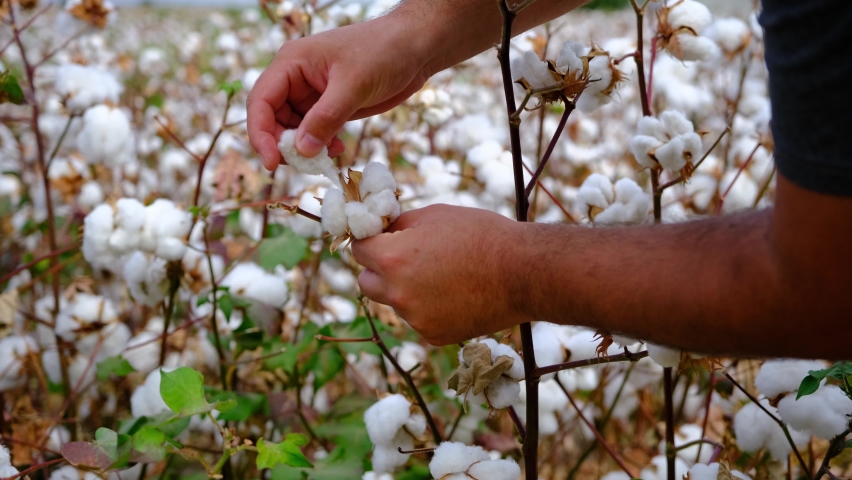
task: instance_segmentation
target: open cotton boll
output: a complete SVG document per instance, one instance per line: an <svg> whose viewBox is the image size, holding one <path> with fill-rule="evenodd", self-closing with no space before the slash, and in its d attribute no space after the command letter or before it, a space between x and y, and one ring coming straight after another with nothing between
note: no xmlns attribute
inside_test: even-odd
<svg viewBox="0 0 852 480"><path fill-rule="evenodd" d="M587 47L577 42L568 40L564 43L556 59L556 69L561 73L566 75L581 73L584 67L583 61L580 57L587 55L588 51Z"/></svg>
<svg viewBox="0 0 852 480"><path fill-rule="evenodd" d="M26 380L23 360L27 358L28 353L37 351L37 346L34 340L27 336L12 335L7 337L0 339L0 392L15 388L23 384ZM0 458L0 463L2 463L2 458Z"/></svg>
<svg viewBox="0 0 852 480"><path fill-rule="evenodd" d="M391 351L400 367L405 371L408 371L415 367L417 364L421 364L426 361L427 356L426 351L420 344L408 341L404 341L401 345L392 348Z"/></svg>
<svg viewBox="0 0 852 480"><path fill-rule="evenodd" d="M824 439L831 439L845 430L852 414L852 399L846 396L840 388L835 385L821 386L815 393L796 399L795 395L786 395L778 404L778 409L781 419L797 430L809 432L815 436Z"/></svg>
<svg viewBox="0 0 852 480"><path fill-rule="evenodd" d="M368 194L375 194L387 190L393 192L397 189L397 184L392 174L386 165L378 162L369 162L362 171L362 178L359 187L362 198L367 197Z"/></svg>
<svg viewBox="0 0 852 480"><path fill-rule="evenodd" d="M565 349L556 331L560 326L545 322L535 322L532 327L532 333L536 362L543 366L552 365L564 362L566 353Z"/></svg>
<svg viewBox="0 0 852 480"><path fill-rule="evenodd" d="M511 63L512 77L514 82L524 79L532 89L538 89L551 86L557 83L557 78L550 72L547 62L542 61L535 52L531 50L527 50L520 56L513 59Z"/></svg>
<svg viewBox="0 0 852 480"><path fill-rule="evenodd" d="M473 166L478 169L480 168L488 162L498 159L504 151L502 145L495 140L489 139L469 149L466 154L467 161Z"/></svg>
<svg viewBox="0 0 852 480"><path fill-rule="evenodd" d="M749 403L741 408L734 417L734 433L736 437L738 446L744 451L751 452L756 452L761 449L766 448L775 460L785 460L792 449L783 431L774 420L769 417L756 403ZM796 447L800 447L807 443L810 437L806 434L790 428L790 434ZM762 399L760 403L773 415L778 415L778 410L770 405L767 399Z"/></svg>
<svg viewBox="0 0 852 480"><path fill-rule="evenodd" d="M81 188L77 198L77 203L85 209L92 209L104 201L104 194L102 189L96 181L89 181L84 183Z"/></svg>
<svg viewBox="0 0 852 480"><path fill-rule="evenodd" d="M729 54L737 52L749 43L751 37L751 33L747 24L740 19L732 17L715 19L707 28L702 31L702 35L716 42L717 44L724 52Z"/></svg>
<svg viewBox="0 0 852 480"><path fill-rule="evenodd" d="M393 190L383 190L376 193L371 194L365 198L363 203L372 214L381 217L389 217L394 220L400 216L400 205Z"/></svg>
<svg viewBox="0 0 852 480"><path fill-rule="evenodd" d="M463 473L476 462L487 462L492 459L487 452L480 446L470 446L457 442L442 442L434 451L432 459L429 464L429 471L436 480L455 473Z"/></svg>
<svg viewBox="0 0 852 480"><path fill-rule="evenodd" d="M346 212L346 204L342 190L335 188L330 188L325 193L321 208L322 228L333 236L344 235L348 227L348 222Z"/></svg>
<svg viewBox="0 0 852 480"><path fill-rule="evenodd" d="M680 447L688 443L703 439L702 435L703 431L702 427L694 424L686 424L679 427L675 433L675 447ZM677 450L677 456L690 464L696 461L699 450L699 444ZM701 455L698 459L698 463L707 463L711 457L714 449L706 444L701 449ZM658 450L660 454L665 454L666 444L664 440L659 443Z"/></svg>
<svg viewBox="0 0 852 480"><path fill-rule="evenodd" d="M596 349L600 339L596 339L596 334L589 330L581 330L562 336L562 343L568 352L567 361L572 361L586 359L596 357Z"/></svg>
<svg viewBox="0 0 852 480"><path fill-rule="evenodd" d="M667 460L665 455L659 455L652 458L650 465L642 469L639 478L646 480L666 480L667 476ZM680 479L689 472L689 465L680 458L675 458L675 478Z"/></svg>
<svg viewBox="0 0 852 480"><path fill-rule="evenodd" d="M667 20L669 24L673 29L686 28L690 29L698 33L706 27L712 21L712 15L709 9L703 4L694 0L669 0L665 3L668 10Z"/></svg>
<svg viewBox="0 0 852 480"><path fill-rule="evenodd" d="M508 407L514 404L519 400L520 390L520 386L518 380L510 378L504 375L502 375L496 379L485 389L485 394L488 402L492 408L497 410Z"/></svg>
<svg viewBox="0 0 852 480"><path fill-rule="evenodd" d="M330 323L335 321L343 323L348 323L353 321L357 316L357 306L350 300L340 296L334 295L325 295L320 301L325 312L325 320Z"/></svg>
<svg viewBox="0 0 852 480"><path fill-rule="evenodd" d="M710 39L702 36L696 36L689 34L678 34L676 37L679 53L678 59L685 61L705 61L710 60L718 55L719 49L715 43Z"/></svg>
<svg viewBox="0 0 852 480"><path fill-rule="evenodd" d="M229 288L229 292L236 297L259 302L276 308L281 306L286 302L288 290L285 278L267 272L257 264L250 262L243 262L236 265L222 281L220 285Z"/></svg>
<svg viewBox="0 0 852 480"><path fill-rule="evenodd" d="M521 380L525 378L523 363L523 361L519 354L511 346L504 344L497 344L493 347L491 347L491 353L492 361L495 361L498 356L507 356L513 359L513 363L511 368L502 375L504 375L517 381Z"/></svg>
<svg viewBox="0 0 852 480"><path fill-rule="evenodd" d="M577 101L577 108L584 113L589 113L611 101L609 94L605 93L610 91L613 87L613 70L610 57L607 55L598 55L588 61L589 66L588 75L590 81L580 96Z"/></svg>
<svg viewBox="0 0 852 480"><path fill-rule="evenodd" d="M796 392L803 380L811 370L820 370L825 368L825 363L817 360L777 359L764 362L754 380L754 384L763 395L771 399L783 393Z"/></svg>
<svg viewBox="0 0 852 480"><path fill-rule="evenodd" d="M334 185L339 186L338 170L333 161L328 155L328 149L324 146L320 152L316 157L310 158L305 157L298 153L295 147L296 129L288 129L282 132L278 145L278 149L288 164L292 166L301 173L309 175L325 175Z"/></svg>
<svg viewBox="0 0 852 480"><path fill-rule="evenodd" d="M654 137L646 135L635 135L630 142L630 150L639 164L647 168L656 168L657 162L651 157L650 152L651 152L663 145L663 142Z"/></svg>
<svg viewBox="0 0 852 480"><path fill-rule="evenodd" d="M694 132L694 126L682 113L676 110L669 110L662 112L659 116L659 120L661 123L665 133L669 137L674 137L676 136Z"/></svg>
<svg viewBox="0 0 852 480"><path fill-rule="evenodd" d="M345 204L345 211L349 229L355 239L361 239L368 238L382 233L383 229L383 222L381 217L371 212L368 207L364 203L352 201Z"/></svg>
<svg viewBox="0 0 852 480"><path fill-rule="evenodd" d="M135 370L142 373L148 373L159 367L159 359L161 343L157 340L161 334L148 330L143 330L129 340L126 349L122 355Z"/></svg>
<svg viewBox="0 0 852 480"><path fill-rule="evenodd" d="M104 105L98 105L87 110L83 117L83 126L77 137L77 148L90 164L102 164L112 168L116 167L132 159L134 152L132 129L129 119L120 109Z"/></svg>
<svg viewBox="0 0 852 480"><path fill-rule="evenodd" d="M717 461L708 465L698 463L692 466L689 471L689 480L718 480L720 465ZM750 480L752 478L739 471L735 470L730 471L732 477L742 480Z"/></svg>
<svg viewBox="0 0 852 480"><path fill-rule="evenodd" d="M723 194L727 191L722 208L722 213L730 213L747 209L751 209L759 191L759 187L753 178L746 172L738 172L738 169L730 169L722 178L719 183L719 191Z"/></svg>
<svg viewBox="0 0 852 480"><path fill-rule="evenodd" d="M383 446L391 446L394 438L399 430L408 423L411 416L411 404L402 394L394 394L383 398L371 406L365 411L364 418L369 438L373 444Z"/></svg>
<svg viewBox="0 0 852 480"><path fill-rule="evenodd" d="M613 202L615 195L611 181L604 175L597 173L591 173L583 182L577 195L577 200L587 207L584 208L597 207L603 209L607 207Z"/></svg>
<svg viewBox="0 0 852 480"><path fill-rule="evenodd" d="M475 463L468 469L469 476L478 479L501 480L518 480L521 474L519 465L513 459L482 461Z"/></svg>
<svg viewBox="0 0 852 480"><path fill-rule="evenodd" d="M405 454L399 453L398 448L405 450L409 450L413 448L413 441L410 436L403 434L404 436L399 438L399 441L394 442L392 446L377 446L374 450L372 456L372 463L374 471L382 473L387 472L391 472L405 464L410 457L410 454Z"/></svg>
<svg viewBox="0 0 852 480"><path fill-rule="evenodd" d="M74 113L79 113L88 108L100 103L109 102L117 105L123 87L112 74L93 66L85 66L69 63L57 67L54 85L57 92L62 98L67 108Z"/></svg>
<svg viewBox="0 0 852 480"><path fill-rule="evenodd" d="M158 257L149 258L142 252L136 251L130 257L124 267L124 279L133 298L136 302L149 306L155 306L165 299L168 293L169 281L166 275L166 262Z"/></svg>
<svg viewBox="0 0 852 480"><path fill-rule="evenodd" d="M0 478L13 477L20 473L16 468L10 465L2 465L0 468Z"/></svg>

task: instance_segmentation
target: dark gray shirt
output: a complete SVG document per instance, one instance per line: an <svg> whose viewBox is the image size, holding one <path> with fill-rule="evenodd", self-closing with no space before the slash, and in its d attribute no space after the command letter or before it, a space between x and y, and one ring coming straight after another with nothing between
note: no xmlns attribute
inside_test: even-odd
<svg viewBox="0 0 852 480"><path fill-rule="evenodd" d="M775 160L778 171L795 184L810 190L840 196L852 196L852 75L852 0L763 0L763 11L759 20L765 31L765 58L769 73L769 90L772 106L772 132L775 144Z"/></svg>

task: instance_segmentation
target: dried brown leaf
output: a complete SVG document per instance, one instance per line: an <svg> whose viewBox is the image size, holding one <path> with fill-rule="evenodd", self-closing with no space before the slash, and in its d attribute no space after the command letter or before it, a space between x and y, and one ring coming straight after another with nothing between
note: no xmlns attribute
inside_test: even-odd
<svg viewBox="0 0 852 480"><path fill-rule="evenodd" d="M253 198L262 187L262 181L260 175L250 167L248 163L239 152L229 149L215 167L213 187L215 187L214 200L218 202L229 199L243 200Z"/></svg>
<svg viewBox="0 0 852 480"><path fill-rule="evenodd" d="M448 386L456 391L457 395L467 394L468 391L472 391L474 395L480 394L494 381L511 368L514 361L510 356L498 356L492 364L490 347L483 343L472 343L465 346L463 353L464 363L460 365L457 371L453 373L448 382Z"/></svg>
<svg viewBox="0 0 852 480"><path fill-rule="evenodd" d="M78 4L73 6L67 11L72 15L77 18L100 28L105 28L107 21L107 17L111 10L104 5L103 0L83 0Z"/></svg>

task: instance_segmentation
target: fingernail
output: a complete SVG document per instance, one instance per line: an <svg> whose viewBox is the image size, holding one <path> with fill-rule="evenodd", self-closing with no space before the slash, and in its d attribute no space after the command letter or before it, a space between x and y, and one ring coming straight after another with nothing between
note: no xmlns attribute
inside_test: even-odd
<svg viewBox="0 0 852 480"><path fill-rule="evenodd" d="M322 148L325 145L315 137L309 133L305 133L299 141L298 148L300 152L304 155L314 156L319 153Z"/></svg>

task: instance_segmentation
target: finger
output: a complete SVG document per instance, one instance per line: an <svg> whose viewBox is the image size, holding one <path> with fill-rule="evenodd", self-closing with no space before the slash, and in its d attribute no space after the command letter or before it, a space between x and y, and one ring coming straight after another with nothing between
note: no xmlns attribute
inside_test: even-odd
<svg viewBox="0 0 852 480"><path fill-rule="evenodd" d="M377 257L383 251L376 245L382 243L380 239L381 235L361 240L354 240L351 245L354 259L359 264L375 272L379 272Z"/></svg>
<svg viewBox="0 0 852 480"><path fill-rule="evenodd" d="M353 87L351 81L336 81L331 80L326 90L317 102L305 115L297 133L296 149L303 155L307 157L313 157L317 155L324 145L325 147L349 119L359 106L359 95Z"/></svg>
<svg viewBox="0 0 852 480"><path fill-rule="evenodd" d="M336 137L334 137L328 147L328 153L330 157L335 157L341 154L345 151L345 146L342 140Z"/></svg>
<svg viewBox="0 0 852 480"><path fill-rule="evenodd" d="M286 104L275 113L275 118L277 122L286 128L297 128L301 122L302 116L294 112L289 104Z"/></svg>
<svg viewBox="0 0 852 480"><path fill-rule="evenodd" d="M365 268L361 273L358 278L359 287L365 296L376 302L383 304L388 305L387 287L380 275L373 271Z"/></svg>
<svg viewBox="0 0 852 480"><path fill-rule="evenodd" d="M387 230L388 233L396 232L416 227L421 223L422 217L422 212L419 208L415 210L411 210L403 213L391 224Z"/></svg>
<svg viewBox="0 0 852 480"><path fill-rule="evenodd" d="M289 85L286 75L282 77L273 73L272 68L263 73L252 90L247 101L247 130L251 144L260 157L263 164L267 169L272 170L277 167L280 155L277 148L277 136L275 136L276 122L275 113L285 103Z"/></svg>

